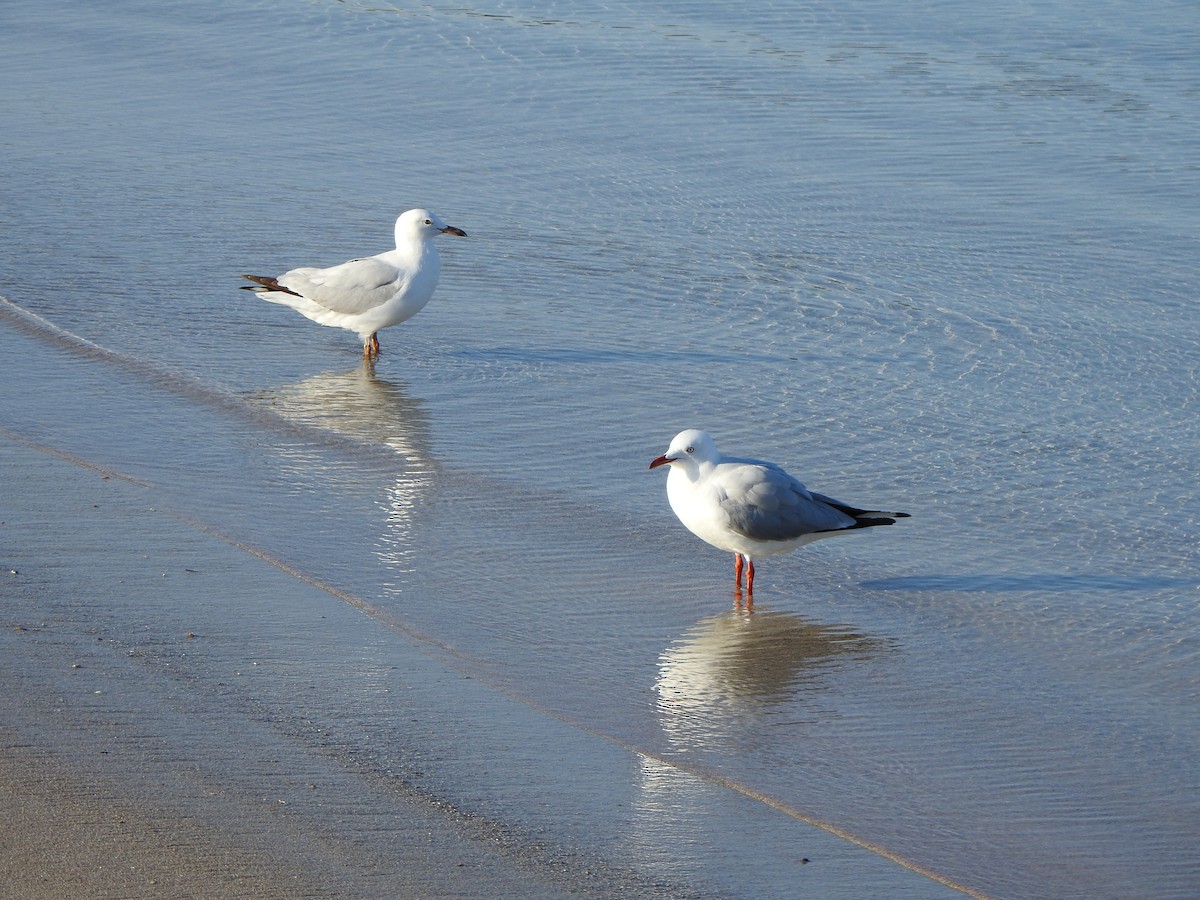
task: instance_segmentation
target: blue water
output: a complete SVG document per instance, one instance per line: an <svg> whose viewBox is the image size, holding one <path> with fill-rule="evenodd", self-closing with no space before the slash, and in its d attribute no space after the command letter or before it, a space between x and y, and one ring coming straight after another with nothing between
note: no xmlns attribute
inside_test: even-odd
<svg viewBox="0 0 1200 900"><path fill-rule="evenodd" d="M473 767L490 749L455 743L463 767L428 765L431 790L525 831L670 876L702 895L793 896L804 841L829 839L848 854L821 896L931 896L944 887L892 859L981 894L1006 897L1195 896L1200 878L1193 845L1200 826L1200 546L1195 484L1200 455L1200 325L1195 274L1200 228L1200 17L1191 3L837 4L837 8L686 3L386 6L324 2L105 4L12 0L0 12L0 295L0 423L9 433L149 481L157 502L342 592L371 610L353 625L384 659L418 645L529 712L509 739L535 747L566 725L562 758ZM909 510L913 519L762 564L753 613L732 609L730 561L681 529L648 462L684 427L706 427L727 452L777 460L812 487L857 504ZM425 204L471 237L442 243L442 283L426 311L381 336L384 354L373 373L361 370L356 339L238 292L238 274L330 263L386 248L397 212ZM390 749L377 730L360 739L385 758ZM332 687L321 714L341 715Z"/></svg>

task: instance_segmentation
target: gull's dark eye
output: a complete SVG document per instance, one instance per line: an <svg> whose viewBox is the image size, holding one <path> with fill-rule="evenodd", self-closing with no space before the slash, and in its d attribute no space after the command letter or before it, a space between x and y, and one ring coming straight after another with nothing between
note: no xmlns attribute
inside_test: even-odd
<svg viewBox="0 0 1200 900"><path fill-rule="evenodd" d="M694 447L690 446L688 447L687 447L685 452L691 455L694 451Z"/></svg>
<svg viewBox="0 0 1200 900"><path fill-rule="evenodd" d="M426 218L423 223L427 225L431 225L433 224L431 219Z"/></svg>

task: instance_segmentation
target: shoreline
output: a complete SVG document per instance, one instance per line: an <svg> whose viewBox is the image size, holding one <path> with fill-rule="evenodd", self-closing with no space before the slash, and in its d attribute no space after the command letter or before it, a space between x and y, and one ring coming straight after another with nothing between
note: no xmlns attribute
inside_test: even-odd
<svg viewBox="0 0 1200 900"><path fill-rule="evenodd" d="M187 674L185 654L227 654L232 665L253 666L224 584L241 582L257 603L282 608L313 588L146 507L141 487L0 437L0 470L9 488L0 525L0 777L0 896L18 898L203 896L215 897L589 896L562 885L571 872L465 821L463 814L384 779L365 777L331 753L270 723L246 696ZM181 557L224 576L210 588L181 576ZM297 633L295 652L306 655L322 637ZM298 628L296 618L281 619L266 612L264 619L281 632ZM362 617L355 611L325 604L328 616Z"/></svg>

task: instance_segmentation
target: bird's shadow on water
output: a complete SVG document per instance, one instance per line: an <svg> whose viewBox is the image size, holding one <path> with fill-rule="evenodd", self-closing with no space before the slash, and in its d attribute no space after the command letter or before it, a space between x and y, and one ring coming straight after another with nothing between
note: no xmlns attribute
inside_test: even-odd
<svg viewBox="0 0 1200 900"><path fill-rule="evenodd" d="M999 574L919 575L872 580L860 583L863 588L876 590L980 592L1075 591L1148 591L1195 586L1200 583L1200 579L1159 576L1119 575L1110 574L1077 575L1043 573L1039 574L1004 575Z"/></svg>

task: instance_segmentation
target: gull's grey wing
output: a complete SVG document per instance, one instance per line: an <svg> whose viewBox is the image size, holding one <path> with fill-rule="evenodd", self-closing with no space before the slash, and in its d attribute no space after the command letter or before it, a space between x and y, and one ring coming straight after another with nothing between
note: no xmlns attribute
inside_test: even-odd
<svg viewBox="0 0 1200 900"><path fill-rule="evenodd" d="M772 463L748 462L724 462L718 468L719 502L728 517L730 528L753 540L772 541L794 540L809 534L845 529L856 526L856 519L809 492L804 485Z"/></svg>
<svg viewBox="0 0 1200 900"><path fill-rule="evenodd" d="M381 305L391 299L397 292L403 273L393 265L377 257L364 257L325 269L303 268L291 270L278 278L278 283L325 308L339 313L350 314L362 313Z"/></svg>

